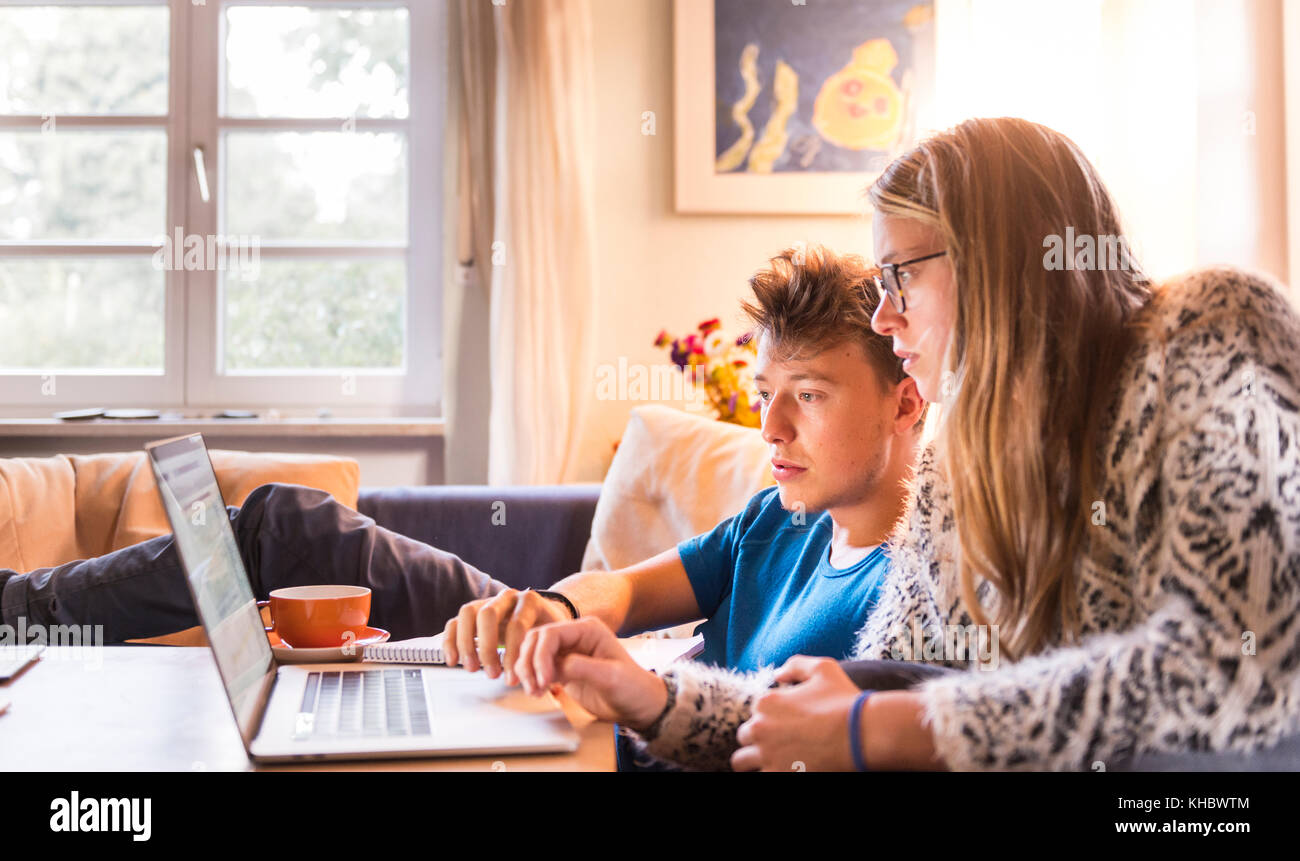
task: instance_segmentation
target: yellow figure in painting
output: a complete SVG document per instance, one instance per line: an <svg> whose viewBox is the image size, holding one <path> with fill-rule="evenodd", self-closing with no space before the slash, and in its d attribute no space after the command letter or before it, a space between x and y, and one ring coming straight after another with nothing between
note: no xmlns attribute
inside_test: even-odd
<svg viewBox="0 0 1300 861"><path fill-rule="evenodd" d="M888 39L878 38L867 41L855 49L851 61L843 68L825 81L814 103L813 125L825 139L843 148L854 150L889 150L895 143L901 130L903 115L903 96L889 74L899 61L895 51Z"/></svg>
<svg viewBox="0 0 1300 861"><path fill-rule="evenodd" d="M776 161L784 152L788 138L787 123L798 107L798 76L788 64L778 59L774 75L772 111L759 140L755 143L755 129L748 115L761 91L757 62L759 49L757 44L749 43L742 52L740 63L740 73L746 87L741 99L732 105L731 115L742 134L715 162L715 170L720 173L733 171L748 159L747 171L759 173L770 173Z"/></svg>

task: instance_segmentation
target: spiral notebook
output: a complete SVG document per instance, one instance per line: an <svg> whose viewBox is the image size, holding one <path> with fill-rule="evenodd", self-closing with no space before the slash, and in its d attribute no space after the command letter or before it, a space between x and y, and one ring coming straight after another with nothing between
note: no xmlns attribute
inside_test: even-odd
<svg viewBox="0 0 1300 861"><path fill-rule="evenodd" d="M638 637L619 638L633 659L646 669L658 670L675 660L695 657L703 648L702 634L687 638ZM361 660L368 662L438 664L445 664L445 655L442 648L443 633L431 636L416 638L364 647Z"/></svg>
<svg viewBox="0 0 1300 861"><path fill-rule="evenodd" d="M445 657L442 647L443 633L432 636L415 638L364 647L361 660L371 662L445 664Z"/></svg>

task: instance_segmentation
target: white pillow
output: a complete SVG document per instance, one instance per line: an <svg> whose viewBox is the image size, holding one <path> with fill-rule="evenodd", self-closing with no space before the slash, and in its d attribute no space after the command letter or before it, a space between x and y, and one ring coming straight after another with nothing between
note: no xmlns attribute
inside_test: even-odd
<svg viewBox="0 0 1300 861"><path fill-rule="evenodd" d="M594 515L591 538L584 554L582 570L614 570L640 562L710 529L742 510L749 499L760 490L774 483L770 465L771 453L758 430L697 416L660 405L635 407L603 484Z"/></svg>

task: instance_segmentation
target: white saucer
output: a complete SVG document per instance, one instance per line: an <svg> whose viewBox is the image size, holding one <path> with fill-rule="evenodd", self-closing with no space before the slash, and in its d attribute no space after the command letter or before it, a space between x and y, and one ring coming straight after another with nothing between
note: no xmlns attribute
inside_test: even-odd
<svg viewBox="0 0 1300 861"><path fill-rule="evenodd" d="M376 645L387 641L391 635L388 631L368 626L365 630L366 635L339 647L305 648L295 648L283 643L273 631L267 634L276 661L280 663L308 663L360 661L365 646Z"/></svg>

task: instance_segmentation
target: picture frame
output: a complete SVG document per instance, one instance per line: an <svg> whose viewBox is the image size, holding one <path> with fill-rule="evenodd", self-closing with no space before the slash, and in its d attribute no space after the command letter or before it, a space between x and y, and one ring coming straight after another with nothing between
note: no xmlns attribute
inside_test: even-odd
<svg viewBox="0 0 1300 861"><path fill-rule="evenodd" d="M934 73L934 3L920 0L849 4L848 0L793 2L789 0L744 0L745 7L735 5L739 0L674 0L674 120L675 206L678 213L791 214L863 214L866 189L884 167L916 140L917 119L932 104ZM886 107L896 132L882 148L861 148L863 141L878 143L884 136L866 134L846 117L827 117L813 87L864 87L863 98L867 111ZM735 80L718 81L718 71L731 63L719 63L716 21L720 12L744 24L747 56L739 56ZM877 13L899 19L900 6L909 9L907 32L900 37L904 22L875 31L870 17ZM728 122L737 112L746 113L743 134ZM727 103L720 93L746 89L738 102ZM826 25L837 12L850 20L846 27ZM790 19L813 24L812 29L787 26ZM835 130L854 135L846 148ZM725 40L735 43L737 34L728 32Z"/></svg>

